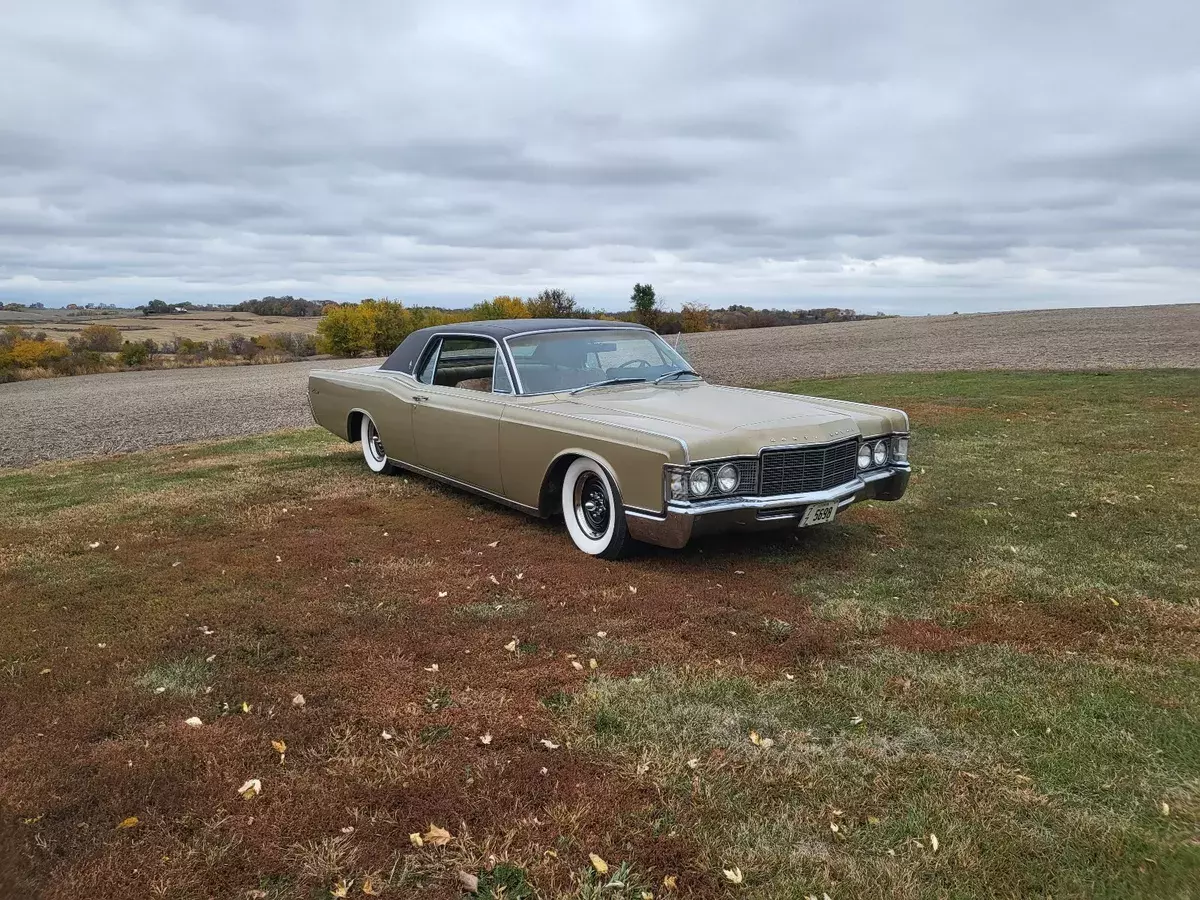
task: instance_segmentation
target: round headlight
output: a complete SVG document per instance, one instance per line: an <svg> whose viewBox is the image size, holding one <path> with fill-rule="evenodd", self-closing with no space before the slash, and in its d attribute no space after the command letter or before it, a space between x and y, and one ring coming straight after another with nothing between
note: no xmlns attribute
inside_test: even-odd
<svg viewBox="0 0 1200 900"><path fill-rule="evenodd" d="M689 483L692 494L699 496L705 495L710 491L712 484L712 479L711 474L707 468L698 468L691 472Z"/></svg>
<svg viewBox="0 0 1200 900"><path fill-rule="evenodd" d="M730 464L726 464L719 469L717 475L717 486L719 490L724 493L729 493L733 491L737 488L739 481L739 473L735 466Z"/></svg>
<svg viewBox="0 0 1200 900"><path fill-rule="evenodd" d="M873 456L873 461L876 466L881 466L886 462L888 453L886 441L879 441L874 445Z"/></svg>
<svg viewBox="0 0 1200 900"><path fill-rule="evenodd" d="M863 443L859 446L857 458L857 464L859 469L865 469L870 467L872 458L872 446L868 443Z"/></svg>

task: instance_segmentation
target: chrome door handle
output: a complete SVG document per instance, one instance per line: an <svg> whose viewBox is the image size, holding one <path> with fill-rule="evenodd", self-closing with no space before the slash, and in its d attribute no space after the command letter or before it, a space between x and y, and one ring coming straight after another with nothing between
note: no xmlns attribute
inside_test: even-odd
<svg viewBox="0 0 1200 900"><path fill-rule="evenodd" d="M411 398L416 402L424 402L429 400L429 397L425 395L415 395Z"/></svg>

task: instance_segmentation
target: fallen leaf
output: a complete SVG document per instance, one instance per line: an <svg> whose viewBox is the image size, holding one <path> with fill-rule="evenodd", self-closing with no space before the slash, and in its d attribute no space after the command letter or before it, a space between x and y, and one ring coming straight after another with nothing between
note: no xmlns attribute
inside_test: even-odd
<svg viewBox="0 0 1200 900"><path fill-rule="evenodd" d="M343 878L338 881L330 890L331 896L338 898L346 898L353 884L352 880L348 882Z"/></svg>
<svg viewBox="0 0 1200 900"><path fill-rule="evenodd" d="M362 890L363 894L370 896L379 896L381 892L373 885L373 880L369 877L363 879Z"/></svg>
<svg viewBox="0 0 1200 900"><path fill-rule="evenodd" d="M934 833L930 833L930 843L932 848L935 853L939 851L939 841L937 835Z"/></svg>
<svg viewBox="0 0 1200 900"><path fill-rule="evenodd" d="M603 875L608 873L609 867L606 861L595 853L590 853L589 858L594 869L599 873Z"/></svg>
<svg viewBox="0 0 1200 900"><path fill-rule="evenodd" d="M583 664L577 660L572 660L571 663L572 667L577 670L583 670L584 668Z"/></svg>
<svg viewBox="0 0 1200 900"><path fill-rule="evenodd" d="M478 893L478 877L475 875L460 869L457 873L457 878L467 892L474 893Z"/></svg>
<svg viewBox="0 0 1200 900"><path fill-rule="evenodd" d="M724 875L727 880L735 884L739 884L743 883L744 877L742 872L738 866L731 869L722 869Z"/></svg>
<svg viewBox="0 0 1200 900"><path fill-rule="evenodd" d="M262 792L261 780L257 779L248 779L238 790L239 794L246 800L250 800Z"/></svg>
<svg viewBox="0 0 1200 900"><path fill-rule="evenodd" d="M251 712L252 708L251 704L245 701L243 701L241 705L241 709L242 713L247 714Z"/></svg>
<svg viewBox="0 0 1200 900"><path fill-rule="evenodd" d="M598 668L598 661L594 658L589 658L588 664L590 669L594 670Z"/></svg>
<svg viewBox="0 0 1200 900"><path fill-rule="evenodd" d="M292 705L295 707L304 707L306 703L305 699L303 695L298 693L293 696L292 701Z"/></svg>
<svg viewBox="0 0 1200 900"><path fill-rule="evenodd" d="M202 720L198 716L194 716L185 720L185 724L190 727L197 728L201 727L203 724Z"/></svg>
<svg viewBox="0 0 1200 900"><path fill-rule="evenodd" d="M1160 808L1162 815L1166 816L1170 816L1170 807L1168 803L1162 800Z"/></svg>
<svg viewBox="0 0 1200 900"><path fill-rule="evenodd" d="M94 549L98 548L102 543L98 541L96 541L88 544L89 549Z"/></svg>
<svg viewBox="0 0 1200 900"><path fill-rule="evenodd" d="M700 764L700 760L697 758L692 758L687 760L686 764L689 768L694 770L698 768Z"/></svg>
<svg viewBox="0 0 1200 900"><path fill-rule="evenodd" d="M605 631L598 631L596 634L597 637L603 639L607 637L607 632Z"/></svg>
<svg viewBox="0 0 1200 900"><path fill-rule="evenodd" d="M850 719L850 724L855 726L863 724L864 718L860 715L856 715Z"/></svg>
<svg viewBox="0 0 1200 900"><path fill-rule="evenodd" d="M479 737L479 742L483 745L490 745L493 738L490 732L484 734Z"/></svg>
<svg viewBox="0 0 1200 900"><path fill-rule="evenodd" d="M447 844L451 841L453 836L445 829L431 823L427 831L422 837L425 842L434 846L443 846Z"/></svg>
<svg viewBox="0 0 1200 900"><path fill-rule="evenodd" d="M522 573L517 573L515 577L517 581L518 580L522 580L524 576L524 575L523 571Z"/></svg>
<svg viewBox="0 0 1200 900"><path fill-rule="evenodd" d="M414 847L419 847L423 846L424 842L420 834L421 833L410 833L409 837L410 841Z"/></svg>
<svg viewBox="0 0 1200 900"><path fill-rule="evenodd" d="M438 598L444 598L448 595L448 591L438 591L437 594Z"/></svg>
<svg viewBox="0 0 1200 900"><path fill-rule="evenodd" d="M488 578L490 582L498 586L500 583L496 576L493 574L489 574Z"/></svg>
<svg viewBox="0 0 1200 900"><path fill-rule="evenodd" d="M663 878L663 886L668 891L675 891L677 888L677 875L668 875Z"/></svg>
<svg viewBox="0 0 1200 900"><path fill-rule="evenodd" d="M137 816L130 816L118 823L116 827L118 830L131 828L135 827L139 824L139 820Z"/></svg>
<svg viewBox="0 0 1200 900"><path fill-rule="evenodd" d="M436 673L439 672L439 663L434 663L429 666L424 668L424 671Z"/></svg>
<svg viewBox="0 0 1200 900"><path fill-rule="evenodd" d="M869 825L878 825L882 821L878 817L874 816L868 816L867 820Z"/></svg>
<svg viewBox="0 0 1200 900"><path fill-rule="evenodd" d="M39 673L40 676L44 676L50 674L53 670L49 668L43 668Z"/></svg>
<svg viewBox="0 0 1200 900"><path fill-rule="evenodd" d="M640 894L640 900L654 900L654 896L653 892L643 890Z"/></svg>
<svg viewBox="0 0 1200 900"><path fill-rule="evenodd" d="M393 739L394 735L390 732L385 729L381 733L382 739L389 741Z"/></svg>
<svg viewBox="0 0 1200 900"><path fill-rule="evenodd" d="M556 743L549 739L540 739L540 743L548 750L554 750L559 749L560 745Z"/></svg>
<svg viewBox="0 0 1200 900"><path fill-rule="evenodd" d="M1068 517L1073 518L1078 518L1078 513L1073 511L1068 514Z"/></svg>
<svg viewBox="0 0 1200 900"><path fill-rule="evenodd" d="M345 835L351 834L355 831L354 826L345 826L340 829L341 833Z"/></svg>
<svg viewBox="0 0 1200 900"><path fill-rule="evenodd" d="M636 594L638 590L636 586L629 585L629 590L632 594Z"/></svg>
<svg viewBox="0 0 1200 900"><path fill-rule="evenodd" d="M497 547L499 543L499 540L495 541L494 541L487 544L488 547L493 548Z"/></svg>
<svg viewBox="0 0 1200 900"><path fill-rule="evenodd" d="M518 645L518 639L515 638L504 646L504 649L510 652L516 652Z"/></svg>

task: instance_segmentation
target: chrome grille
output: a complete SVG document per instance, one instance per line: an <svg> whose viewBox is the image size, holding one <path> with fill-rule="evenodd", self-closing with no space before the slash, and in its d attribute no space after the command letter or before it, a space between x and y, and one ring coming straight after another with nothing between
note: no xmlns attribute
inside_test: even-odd
<svg viewBox="0 0 1200 900"><path fill-rule="evenodd" d="M858 439L851 439L837 443L823 446L791 449L767 449L761 453L761 495L766 496L826 490L853 481L857 475L856 464Z"/></svg>

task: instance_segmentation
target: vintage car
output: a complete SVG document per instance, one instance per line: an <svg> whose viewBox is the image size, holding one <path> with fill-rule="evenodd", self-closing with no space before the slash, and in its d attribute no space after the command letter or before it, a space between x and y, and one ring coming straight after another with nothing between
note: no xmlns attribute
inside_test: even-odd
<svg viewBox="0 0 1200 900"><path fill-rule="evenodd" d="M309 400L315 422L347 441L360 440L367 466L379 475L409 469L541 517L562 515L573 542L585 553L611 559L625 555L638 541L678 549L696 535L826 524L850 504L864 500L899 500L909 484L909 420L903 411L863 404L711 384L698 375L680 353L650 329L634 324L598 320L524 319L464 323L416 330L380 365L310 373Z"/></svg>

